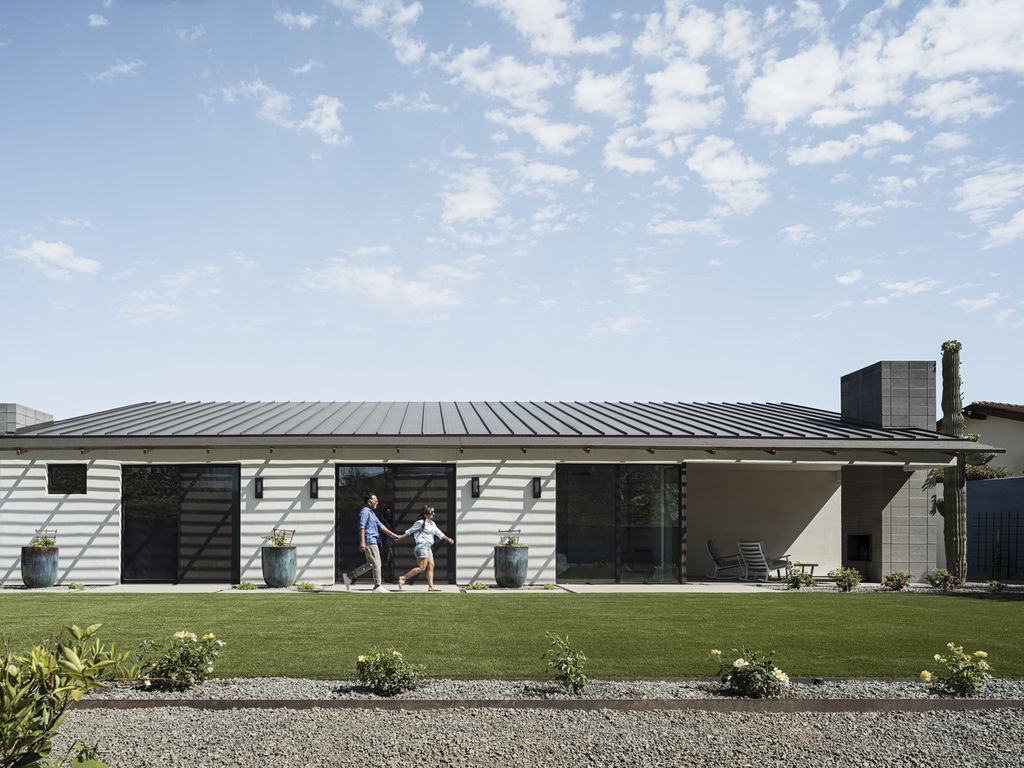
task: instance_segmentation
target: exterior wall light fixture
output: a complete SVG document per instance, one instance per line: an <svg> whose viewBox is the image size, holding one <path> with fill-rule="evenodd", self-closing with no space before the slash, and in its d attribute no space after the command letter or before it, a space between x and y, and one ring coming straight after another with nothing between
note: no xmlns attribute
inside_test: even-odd
<svg viewBox="0 0 1024 768"><path fill-rule="evenodd" d="M480 477L472 477L470 486L471 494L471 498L480 498Z"/></svg>
<svg viewBox="0 0 1024 768"><path fill-rule="evenodd" d="M256 477L254 483L254 496L258 499L262 499L264 495L264 481L262 477Z"/></svg>
<svg viewBox="0 0 1024 768"><path fill-rule="evenodd" d="M540 477L534 477L532 480L532 494L534 499L538 499L541 498L542 486L542 482Z"/></svg>
<svg viewBox="0 0 1024 768"><path fill-rule="evenodd" d="M312 477L309 482L309 494L311 499L318 499L319 495L319 483L317 477Z"/></svg>

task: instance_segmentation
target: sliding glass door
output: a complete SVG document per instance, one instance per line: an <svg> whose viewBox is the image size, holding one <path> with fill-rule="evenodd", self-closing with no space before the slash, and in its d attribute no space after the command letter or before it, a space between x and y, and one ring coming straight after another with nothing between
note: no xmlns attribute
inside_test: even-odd
<svg viewBox="0 0 1024 768"><path fill-rule="evenodd" d="M609 582L674 583L680 580L681 543L680 538L680 468L676 465L656 465L560 464L556 471L556 571L558 580L568 582Z"/></svg>

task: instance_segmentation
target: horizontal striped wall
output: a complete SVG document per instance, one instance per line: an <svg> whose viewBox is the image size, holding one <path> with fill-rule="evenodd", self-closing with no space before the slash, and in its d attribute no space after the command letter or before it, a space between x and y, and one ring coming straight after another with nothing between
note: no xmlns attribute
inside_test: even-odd
<svg viewBox="0 0 1024 768"><path fill-rule="evenodd" d="M456 510L457 582L462 584L478 581L494 584L493 549L499 539L498 530L521 528L523 542L529 545L528 584L555 583L555 462L494 460L489 461L459 461L456 472ZM535 476L542 479L541 499L533 499L532 480ZM480 498L471 498L471 481L474 476L480 478Z"/></svg>
<svg viewBox="0 0 1024 768"><path fill-rule="evenodd" d="M58 532L59 560L58 583L111 584L120 580L120 532L121 478L120 463L104 459L88 459L76 453L29 460L6 458L0 460L0 584L21 584L20 555L22 546L27 545L38 528L56 528ZM47 463L88 463L86 495L59 495L47 493Z"/></svg>
<svg viewBox="0 0 1024 768"><path fill-rule="evenodd" d="M296 530L293 542L297 547L298 581L309 581L319 584L335 583L334 557L335 503L334 461L326 459L267 459L260 460L242 460L241 468L241 580L262 583L261 549L264 536L276 527ZM319 499L310 499L309 482L315 476L319 481ZM255 499L255 480L258 476L264 479L263 499Z"/></svg>

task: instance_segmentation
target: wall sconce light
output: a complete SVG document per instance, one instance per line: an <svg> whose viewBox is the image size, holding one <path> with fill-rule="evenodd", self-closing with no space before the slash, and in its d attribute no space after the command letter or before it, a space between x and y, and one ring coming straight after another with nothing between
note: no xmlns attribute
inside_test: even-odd
<svg viewBox="0 0 1024 768"><path fill-rule="evenodd" d="M542 483L540 477L534 477L532 480L532 494L534 499L538 499L541 498L542 488Z"/></svg>
<svg viewBox="0 0 1024 768"><path fill-rule="evenodd" d="M264 495L264 481L262 477L256 477L254 483L254 494L256 499L262 499Z"/></svg>
<svg viewBox="0 0 1024 768"><path fill-rule="evenodd" d="M311 499L317 499L319 495L319 485L317 477L312 477L309 482L309 493Z"/></svg>
<svg viewBox="0 0 1024 768"><path fill-rule="evenodd" d="M471 498L480 498L480 481L479 477L471 477Z"/></svg>

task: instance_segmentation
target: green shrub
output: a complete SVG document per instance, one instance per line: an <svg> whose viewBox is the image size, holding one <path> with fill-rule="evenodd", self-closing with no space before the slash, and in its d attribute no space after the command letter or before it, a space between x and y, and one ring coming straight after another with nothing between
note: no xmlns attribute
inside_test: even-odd
<svg viewBox="0 0 1024 768"><path fill-rule="evenodd" d="M570 644L568 636L563 638L549 631L546 635L552 644L542 657L546 661L549 671L567 692L577 695L585 691L588 684L588 680L584 672L587 659L584 653Z"/></svg>
<svg viewBox="0 0 1024 768"><path fill-rule="evenodd" d="M316 584L309 582L301 582L296 585L296 589L303 591L315 591L317 588Z"/></svg>
<svg viewBox="0 0 1024 768"><path fill-rule="evenodd" d="M961 584L961 580L945 568L936 568L931 571L927 577L929 584L933 587L942 589L944 591L950 591L954 590Z"/></svg>
<svg viewBox="0 0 1024 768"><path fill-rule="evenodd" d="M472 582L465 585L465 590L484 590L488 589L488 584L481 582Z"/></svg>
<svg viewBox="0 0 1024 768"><path fill-rule="evenodd" d="M967 697L979 695L983 690L987 681L991 676L990 667L987 661L987 652L979 650L971 654L966 653L962 647L951 642L946 645L948 654L935 654L933 659L945 668L945 673L934 674L927 670L922 671L921 679L931 684L934 690Z"/></svg>
<svg viewBox="0 0 1024 768"><path fill-rule="evenodd" d="M718 678L732 694L747 698L775 698L783 696L790 685L789 676L775 665L771 656L760 651L744 649L732 649L739 655L731 662L724 658L720 650L714 648L710 652L710 658L718 667L717 674Z"/></svg>
<svg viewBox="0 0 1024 768"><path fill-rule="evenodd" d="M209 631L200 638L195 633L183 630L175 633L173 640L167 646L161 647L148 641L144 644L143 655L146 660L143 666L143 685L159 690L184 690L203 682L213 673L215 662L220 654L220 649L226 644Z"/></svg>
<svg viewBox="0 0 1024 768"><path fill-rule="evenodd" d="M232 589L241 590L255 590L259 588L255 583L249 582L242 582L232 586Z"/></svg>
<svg viewBox="0 0 1024 768"><path fill-rule="evenodd" d="M882 583L883 587L892 591L901 591L910 583L910 575L904 571L896 570L885 576Z"/></svg>
<svg viewBox="0 0 1024 768"><path fill-rule="evenodd" d="M77 582L72 582L67 585L69 590L80 591L86 589L85 585Z"/></svg>
<svg viewBox="0 0 1024 768"><path fill-rule="evenodd" d="M546 583L543 585L543 589L548 590L553 590L557 589L557 585L554 583Z"/></svg>
<svg viewBox="0 0 1024 768"><path fill-rule="evenodd" d="M996 580L991 580L988 584L988 591L995 593L999 593L1005 591L1006 585L1000 581Z"/></svg>
<svg viewBox="0 0 1024 768"><path fill-rule="evenodd" d="M0 765L27 768L41 767L52 751L52 739L65 716L67 708L87 690L104 687L103 681L112 675L126 655L120 657L112 643L108 648L93 637L102 625L96 624L83 630L76 626L68 627L57 640L37 645L24 655L17 655L7 652L0 658ZM106 765L95 759L95 748L83 747L77 753L84 760L78 764L100 768Z"/></svg>
<svg viewBox="0 0 1024 768"><path fill-rule="evenodd" d="M828 575L836 584L840 591L850 592L861 583L862 577L859 571L854 568L846 568L840 567L829 572Z"/></svg>
<svg viewBox="0 0 1024 768"><path fill-rule="evenodd" d="M408 663L398 650L389 647L384 649L371 649L367 654L359 656L357 662L357 673L360 684L365 688L379 695L389 697L414 689L418 686L422 676L422 666Z"/></svg>
<svg viewBox="0 0 1024 768"><path fill-rule="evenodd" d="M793 589L797 590L814 585L814 578L808 573L804 572L803 569L797 566L791 565L787 567L785 576L783 577L783 581L787 586L788 589Z"/></svg>

